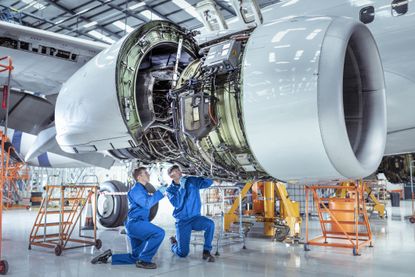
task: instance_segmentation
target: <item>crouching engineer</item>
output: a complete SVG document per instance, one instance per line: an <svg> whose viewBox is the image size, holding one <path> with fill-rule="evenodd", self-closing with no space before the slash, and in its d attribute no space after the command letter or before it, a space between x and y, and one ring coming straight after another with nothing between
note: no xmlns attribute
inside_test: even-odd
<svg viewBox="0 0 415 277"><path fill-rule="evenodd" d="M128 193L128 201L129 207L128 216L125 222L125 229L131 245L132 253L120 254L113 254L110 248L103 253L94 258L91 262L92 264L101 263L107 263L110 257L113 265L128 264L136 264L137 268L154 269L158 266L152 260L163 240L165 235L165 231L159 227L149 222L150 209L164 197L167 187L161 187L152 195L149 194L145 187L149 180L150 175L145 167L140 167L133 171L133 177L136 182Z"/></svg>
<svg viewBox="0 0 415 277"><path fill-rule="evenodd" d="M191 230L200 231L204 231L204 242L202 258L214 263L215 259L211 254L213 236L214 236L215 225L213 221L201 215L201 202L199 190L207 188L213 184L213 180L201 177L183 176L180 168L177 164L168 169L168 173L173 182L167 189L167 195L169 200L174 207L173 215L176 220L176 237L171 237L170 239L172 252L181 257L185 257L188 255L191 235Z"/></svg>

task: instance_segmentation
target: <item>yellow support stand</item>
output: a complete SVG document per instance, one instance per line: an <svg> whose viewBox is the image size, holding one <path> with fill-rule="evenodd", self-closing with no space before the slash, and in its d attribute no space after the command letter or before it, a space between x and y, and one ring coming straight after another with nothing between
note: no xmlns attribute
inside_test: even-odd
<svg viewBox="0 0 415 277"><path fill-rule="evenodd" d="M298 202L292 201L289 197L287 192L286 187L283 183L277 183L275 188L278 196L280 200L280 213L286 222L290 229L290 237L300 237L301 226L300 207Z"/></svg>
<svg viewBox="0 0 415 277"><path fill-rule="evenodd" d="M239 220L238 216L235 213L236 210L239 206L239 198L236 198L233 204L229 210L224 216L224 225L225 231L229 231L230 229L231 224ZM250 188L252 187L253 183L247 183L242 190L239 197L241 198L241 200L245 197Z"/></svg>
<svg viewBox="0 0 415 277"><path fill-rule="evenodd" d="M274 236L276 231L275 228L275 220L277 219L275 215L275 205L276 197L280 198L280 213L281 217L286 223L290 229L289 236L293 238L299 237L301 228L300 208L299 203L291 200L286 189L285 184L271 181L263 182L264 188L264 211L262 215L257 215L256 221L260 222L264 222L264 236ZM224 226L226 231L228 231L233 223L239 221L239 217L235 212L239 206L239 198L236 198L230 209L224 216ZM243 199L254 184L254 182L246 184L242 190L240 196Z"/></svg>
<svg viewBox="0 0 415 277"><path fill-rule="evenodd" d="M346 198L347 194L347 190L346 188L354 184L350 182L341 182L339 185L340 188L339 189L336 189L336 197L339 198ZM341 188L342 187L347 187L345 188Z"/></svg>
<svg viewBox="0 0 415 277"><path fill-rule="evenodd" d="M372 189L366 185L365 186L365 190L370 198L373 202L375 204L373 208L374 211L377 211L380 218L384 218L385 216L385 205L378 200L372 192Z"/></svg>
<svg viewBox="0 0 415 277"><path fill-rule="evenodd" d="M264 235L267 236L274 236L275 234L274 221L275 215L274 210L275 212L275 196L274 189L275 183L273 182L265 182L264 191Z"/></svg>

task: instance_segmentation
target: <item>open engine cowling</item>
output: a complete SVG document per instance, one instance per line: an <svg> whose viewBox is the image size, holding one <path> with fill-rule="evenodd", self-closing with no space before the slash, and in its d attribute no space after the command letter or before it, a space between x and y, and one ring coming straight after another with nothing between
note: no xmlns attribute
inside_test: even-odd
<svg viewBox="0 0 415 277"><path fill-rule="evenodd" d="M57 141L65 151L74 152L105 151L120 159L137 159L146 163L169 161L180 163L191 172L240 180L271 177L286 181L300 182L363 177L372 173L378 166L382 157L386 139L386 110L383 71L376 44L369 30L362 24L346 18L314 17L300 17L269 23L198 46L191 34L173 23L156 21L144 25L98 55L70 78L60 92L56 106Z"/></svg>

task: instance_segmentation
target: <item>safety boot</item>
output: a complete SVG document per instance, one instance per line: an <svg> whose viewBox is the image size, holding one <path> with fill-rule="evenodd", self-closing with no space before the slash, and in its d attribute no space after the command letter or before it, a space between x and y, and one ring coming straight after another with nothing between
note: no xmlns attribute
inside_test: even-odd
<svg viewBox="0 0 415 277"><path fill-rule="evenodd" d="M203 251L203 257L202 255L203 260L207 260L209 262L215 262L215 258L210 254L210 251L206 250Z"/></svg>
<svg viewBox="0 0 415 277"><path fill-rule="evenodd" d="M176 240L175 236L173 236L169 238L171 244L174 245L172 244L177 244L177 240Z"/></svg>
<svg viewBox="0 0 415 277"><path fill-rule="evenodd" d="M151 262L137 261L136 263L136 267L146 269L156 269L157 267L157 265L156 264Z"/></svg>
<svg viewBox="0 0 415 277"><path fill-rule="evenodd" d="M91 261L92 264L103 264L107 263L109 258L112 256L112 252L111 249L109 249L107 250L101 254L93 258Z"/></svg>

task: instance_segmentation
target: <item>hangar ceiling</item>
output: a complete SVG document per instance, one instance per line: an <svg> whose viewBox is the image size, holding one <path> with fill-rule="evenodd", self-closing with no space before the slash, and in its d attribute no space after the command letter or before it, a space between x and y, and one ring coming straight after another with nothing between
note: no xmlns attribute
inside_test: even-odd
<svg viewBox="0 0 415 277"><path fill-rule="evenodd" d="M108 43L112 43L144 22L160 19L168 20L190 29L201 27L202 24L195 9L198 0L149 0L145 1L135 0L17 0L1 0L0 5L0 19L13 22L32 27L72 36ZM214 0L223 13L226 20L236 16L230 0ZM261 8L280 1L276 0L258 0Z"/></svg>

